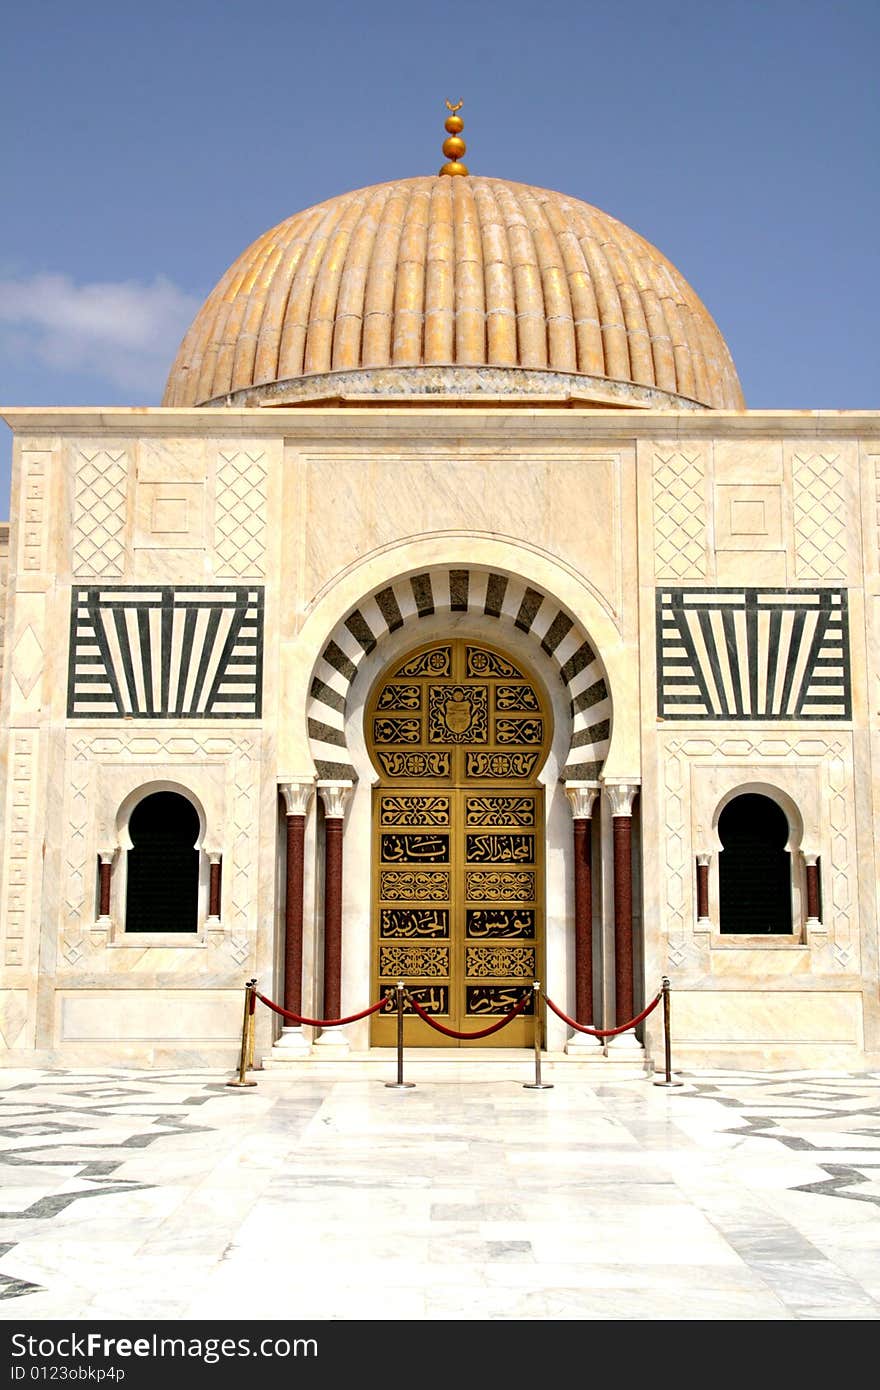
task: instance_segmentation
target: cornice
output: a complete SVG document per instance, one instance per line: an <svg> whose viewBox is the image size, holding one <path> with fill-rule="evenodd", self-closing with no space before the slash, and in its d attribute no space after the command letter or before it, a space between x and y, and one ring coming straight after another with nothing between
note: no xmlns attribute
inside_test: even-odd
<svg viewBox="0 0 880 1390"><path fill-rule="evenodd" d="M376 442L414 439L447 446L476 440L510 442L514 439L573 445L584 443L619 446L643 440L673 440L745 437L875 437L880 435L880 411L717 411L685 412L537 407L434 406L412 405L402 406L278 408L9 407L0 409L0 416L18 435L65 436L102 435L132 437L175 434L228 439L237 437L283 439L293 445Z"/></svg>

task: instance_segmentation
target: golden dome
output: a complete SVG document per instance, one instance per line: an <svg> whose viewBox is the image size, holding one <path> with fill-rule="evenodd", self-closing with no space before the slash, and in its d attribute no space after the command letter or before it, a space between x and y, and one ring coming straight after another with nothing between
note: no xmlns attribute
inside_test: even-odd
<svg viewBox="0 0 880 1390"><path fill-rule="evenodd" d="M171 369L163 402L166 406L285 404L328 399L520 395L658 407L743 409L745 404L731 355L715 323L692 288L665 257L628 227L590 205L562 194L504 180L471 176L466 178L416 177L346 193L288 218L255 241L224 275L193 321Z"/></svg>

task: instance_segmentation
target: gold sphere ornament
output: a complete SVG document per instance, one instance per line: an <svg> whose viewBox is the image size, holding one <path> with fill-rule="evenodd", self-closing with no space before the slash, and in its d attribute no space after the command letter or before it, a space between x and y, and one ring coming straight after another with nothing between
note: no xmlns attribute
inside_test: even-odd
<svg viewBox="0 0 880 1390"><path fill-rule="evenodd" d="M448 162L440 169L439 174L449 176L465 176L469 174L468 167L461 162L461 157L466 151L465 142L459 137L464 125L463 119L457 114L464 102L453 104L447 98L446 106L450 114L445 123L445 128L450 134L441 147Z"/></svg>
<svg viewBox="0 0 880 1390"><path fill-rule="evenodd" d="M446 139L442 147L443 154L450 160L458 160L466 151L466 146L464 141L457 136L453 135Z"/></svg>

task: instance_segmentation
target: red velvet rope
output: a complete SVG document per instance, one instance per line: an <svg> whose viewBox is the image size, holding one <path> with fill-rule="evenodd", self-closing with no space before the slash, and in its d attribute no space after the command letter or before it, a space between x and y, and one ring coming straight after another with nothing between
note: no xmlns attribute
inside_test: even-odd
<svg viewBox="0 0 880 1390"><path fill-rule="evenodd" d="M587 1034L600 1038L613 1036L622 1033L639 1024L655 1009L662 997L662 989L650 1004L637 1016L628 1022L615 1028L602 1030L582 1025L572 1019L559 1008L549 997L545 995L546 1004L562 1021L580 1033Z"/></svg>
<svg viewBox="0 0 880 1390"><path fill-rule="evenodd" d="M532 994L530 989L510 1012L497 1022L487 1028L473 1032L463 1032L449 1028L435 1021L407 990L406 994L412 1006L419 1017L437 1031L447 1036L458 1039L467 1040L484 1038L502 1029L524 1010Z"/></svg>
<svg viewBox="0 0 880 1390"><path fill-rule="evenodd" d="M298 1015L285 1009L269 999L258 991L255 991L255 997L276 1013L298 1025L302 1025L325 1028L341 1026L360 1020L376 1012L385 1005L388 1000L384 997L364 1010L349 1017L331 1020L313 1019Z"/></svg>

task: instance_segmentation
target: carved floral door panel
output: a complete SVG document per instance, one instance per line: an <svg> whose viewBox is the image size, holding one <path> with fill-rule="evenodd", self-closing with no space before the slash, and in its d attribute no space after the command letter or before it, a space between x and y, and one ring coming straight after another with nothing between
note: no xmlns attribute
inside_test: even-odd
<svg viewBox="0 0 880 1390"><path fill-rule="evenodd" d="M536 684L518 664L491 648L459 639L420 650L394 666L376 685L367 710L367 737L381 780L374 794L373 987L381 991L403 978L424 1008L449 1026L473 1032L507 1012L540 970L543 946L543 789L535 784L551 735L549 712ZM523 1046L533 1039L530 1011L481 1045ZM406 1045L442 1046L444 1037L410 1014L406 1021ZM396 1036L393 1009L374 1019L373 1044L392 1045Z"/></svg>

